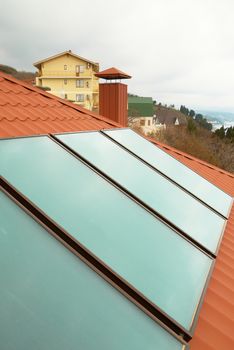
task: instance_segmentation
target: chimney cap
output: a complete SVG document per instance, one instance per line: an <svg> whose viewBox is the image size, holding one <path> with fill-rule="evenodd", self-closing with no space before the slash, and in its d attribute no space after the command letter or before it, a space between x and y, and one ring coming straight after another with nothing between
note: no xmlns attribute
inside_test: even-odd
<svg viewBox="0 0 234 350"><path fill-rule="evenodd" d="M114 67L107 69L95 74L95 76L99 77L100 78L111 80L118 79L130 79L131 77L131 76L125 73Z"/></svg>

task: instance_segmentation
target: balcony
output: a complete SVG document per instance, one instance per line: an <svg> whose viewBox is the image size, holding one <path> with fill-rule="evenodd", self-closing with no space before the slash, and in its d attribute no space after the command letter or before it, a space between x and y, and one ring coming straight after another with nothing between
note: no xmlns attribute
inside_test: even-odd
<svg viewBox="0 0 234 350"><path fill-rule="evenodd" d="M43 72L39 74L39 79L46 78L80 78L89 79L91 78L93 73L95 73L90 69L86 69L81 73L82 72L77 72L74 70L43 70Z"/></svg>

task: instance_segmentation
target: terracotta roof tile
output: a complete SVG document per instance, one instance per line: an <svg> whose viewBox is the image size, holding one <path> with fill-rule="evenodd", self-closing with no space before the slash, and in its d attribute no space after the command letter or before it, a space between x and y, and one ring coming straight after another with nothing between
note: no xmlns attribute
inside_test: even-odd
<svg viewBox="0 0 234 350"><path fill-rule="evenodd" d="M54 96L28 84L17 80L5 74L0 72L0 137L11 137L35 134L81 130L90 130L105 128L111 128L120 125L94 113L60 98Z"/></svg>
<svg viewBox="0 0 234 350"><path fill-rule="evenodd" d="M0 73L0 137L10 137L68 131L95 130L106 128L120 127L120 125L61 99L18 81L4 74ZM225 231L220 247L216 263L198 320L196 329L193 338L190 343L190 350L234 350L234 304L234 205L233 205ZM180 151L168 146L152 140L157 145L195 171L234 197L234 175Z"/></svg>
<svg viewBox="0 0 234 350"><path fill-rule="evenodd" d="M95 74L95 76L105 79L127 79L131 78L131 76L118 69L114 67L111 67L111 68L104 70Z"/></svg>

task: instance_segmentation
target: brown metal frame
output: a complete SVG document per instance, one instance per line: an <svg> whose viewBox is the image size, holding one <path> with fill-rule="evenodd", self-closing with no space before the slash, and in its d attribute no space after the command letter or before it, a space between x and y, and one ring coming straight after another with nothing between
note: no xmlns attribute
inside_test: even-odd
<svg viewBox="0 0 234 350"><path fill-rule="evenodd" d="M217 260L213 260L211 266L206 282L203 289L199 303L197 305L196 312L194 313L193 320L191 323L190 327L190 331L193 335L194 334L198 320L200 311L202 307L207 290L212 276L216 261Z"/></svg>
<svg viewBox="0 0 234 350"><path fill-rule="evenodd" d="M232 202L229 208L227 216L224 215L220 213L214 208L192 193L187 189L165 174L136 154L128 148L123 145L104 132L107 131L126 130L130 130L136 134L140 137L147 141L147 139L142 135L138 133L132 129L128 127L124 127L126 128L111 128L99 130L100 134L101 133L127 151L147 165L154 170L175 184L193 197L195 198L217 214L225 219L228 219L233 203L233 197L231 196L227 193L214 184L209 181L203 176L201 175L196 171L187 166L179 160L172 155L168 153L164 150L160 148L162 151L185 167L189 168L191 171L195 173L220 191L229 196L231 200L232 198ZM148 142L150 142L149 139Z"/></svg>
<svg viewBox="0 0 234 350"><path fill-rule="evenodd" d="M64 142L57 138L54 134L50 134L49 137L68 152L78 159L80 161L87 166L93 171L110 183L120 191L126 195L131 199L150 213L165 224L172 229L178 234L194 245L197 248L210 257L215 258L217 254L212 252L181 229L146 203L138 197L131 192L125 187L105 173L72 148L70 147Z"/></svg>
<svg viewBox="0 0 234 350"><path fill-rule="evenodd" d="M192 335L178 323L150 301L130 284L115 272L72 236L26 197L7 181L4 177L0 176L0 189L19 206L54 237L62 243L67 248L84 262L120 292L138 307L152 319L184 345L187 345L187 341L191 340Z"/></svg>

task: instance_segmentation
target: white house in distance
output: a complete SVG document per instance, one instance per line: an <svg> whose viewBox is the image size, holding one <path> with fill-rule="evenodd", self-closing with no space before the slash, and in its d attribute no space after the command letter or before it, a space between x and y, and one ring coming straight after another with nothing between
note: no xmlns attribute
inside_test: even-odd
<svg viewBox="0 0 234 350"><path fill-rule="evenodd" d="M157 118L154 111L153 105L153 101L151 97L147 97L131 96L132 95L128 96L128 115L129 125L141 127L142 130L146 135L152 133L156 132L163 128L165 127L155 123Z"/></svg>

